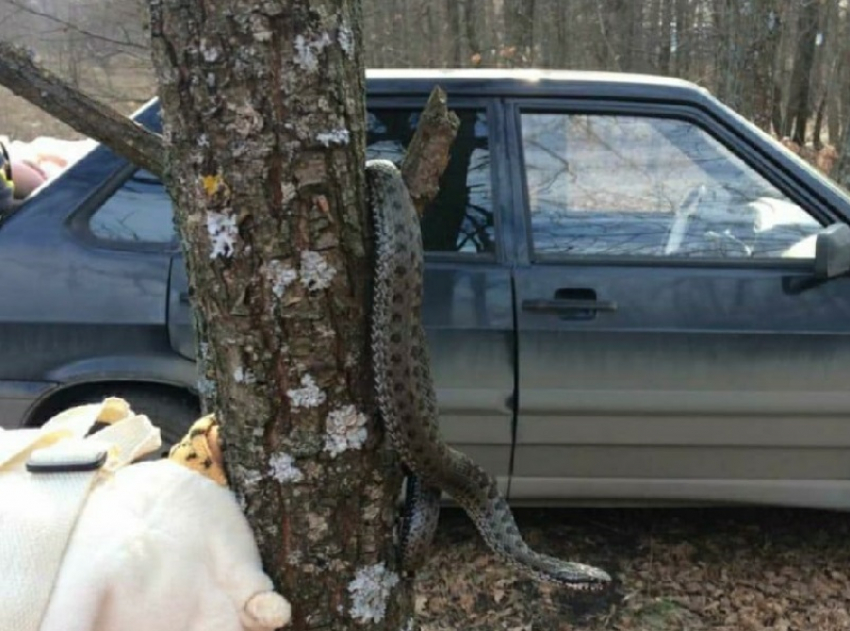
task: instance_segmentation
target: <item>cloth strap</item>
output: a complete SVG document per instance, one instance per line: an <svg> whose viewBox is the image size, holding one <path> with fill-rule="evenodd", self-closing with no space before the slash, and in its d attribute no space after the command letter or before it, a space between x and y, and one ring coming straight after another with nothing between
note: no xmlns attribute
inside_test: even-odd
<svg viewBox="0 0 850 631"><path fill-rule="evenodd" d="M146 417L133 414L128 404L121 399L106 399L102 403L75 407L54 417L39 429L0 431L0 567L4 570L0 585L0 630L38 631L68 544L88 496L97 483L134 459L158 449L161 444L160 433ZM86 436L96 422L109 423L108 427L90 436Z"/></svg>

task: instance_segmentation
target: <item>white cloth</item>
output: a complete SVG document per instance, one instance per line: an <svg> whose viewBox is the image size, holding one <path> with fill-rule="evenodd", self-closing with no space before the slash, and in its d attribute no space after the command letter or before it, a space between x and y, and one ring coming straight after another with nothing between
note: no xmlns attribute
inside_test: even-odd
<svg viewBox="0 0 850 631"><path fill-rule="evenodd" d="M289 602L272 591L272 581L263 573L252 533L231 492L183 466L166 460L124 466L133 459L160 446L159 433L144 416L134 416L125 401L113 399L100 404L75 408L53 418L40 430L0 431L0 631L239 631L272 630L289 622ZM28 473L26 462L90 461L92 453L108 451L107 463L97 472ZM96 419L113 421L113 425L83 440Z"/></svg>
<svg viewBox="0 0 850 631"><path fill-rule="evenodd" d="M0 565L3 569L4 579L0 592L0 630L38 631L68 543L80 513L105 464L112 470L127 464L134 456L156 448L161 444L160 434L145 417L133 415L125 400L109 399L101 403L78 407L56 416L41 428L0 432ZM107 444L84 436L98 420L119 421L110 430ZM29 471L30 467L40 467L42 471ZM74 470L74 465L83 465L82 470Z"/></svg>
<svg viewBox="0 0 850 631"><path fill-rule="evenodd" d="M289 603L272 591L272 582L263 572L253 535L232 493L197 473L168 460L135 464L117 471L113 477L92 492L69 545L40 631L236 631L274 629L289 621Z"/></svg>

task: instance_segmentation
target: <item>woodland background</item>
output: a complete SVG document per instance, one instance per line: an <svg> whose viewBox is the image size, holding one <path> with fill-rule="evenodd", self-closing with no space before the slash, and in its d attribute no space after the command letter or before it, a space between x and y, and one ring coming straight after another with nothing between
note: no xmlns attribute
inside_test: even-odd
<svg viewBox="0 0 850 631"><path fill-rule="evenodd" d="M659 74L684 78L699 84L769 132L820 149L824 143L840 148L850 121L850 8L845 0L363 0L367 67L531 67L604 70ZM147 0L0 0L0 39L30 47L41 62L78 87L129 112L155 93L145 15ZM73 138L73 133L5 92L1 134L23 140L49 133Z"/></svg>

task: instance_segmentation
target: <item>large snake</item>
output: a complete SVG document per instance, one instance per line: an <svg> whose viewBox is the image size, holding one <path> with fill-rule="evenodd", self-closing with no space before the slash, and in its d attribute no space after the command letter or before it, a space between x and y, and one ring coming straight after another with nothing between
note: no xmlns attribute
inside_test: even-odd
<svg viewBox="0 0 850 631"><path fill-rule="evenodd" d="M402 566L407 571L424 558L439 515L440 489L449 494L469 515L489 548L504 560L538 580L553 582L577 590L603 589L611 582L608 573L591 566L562 560L533 551L523 540L507 502L499 493L495 479L464 454L448 446L440 436L436 395L430 371L429 357L421 315L423 280L423 248L418 217L400 173L390 161L372 160L367 165L367 183L375 235L374 285L371 339L378 407L393 447L411 474L413 483L407 486L412 509L406 517L401 540Z"/></svg>

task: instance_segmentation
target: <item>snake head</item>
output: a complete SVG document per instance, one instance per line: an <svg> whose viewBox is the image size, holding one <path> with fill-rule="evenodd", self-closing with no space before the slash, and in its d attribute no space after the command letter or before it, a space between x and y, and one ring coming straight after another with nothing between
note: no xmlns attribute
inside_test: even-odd
<svg viewBox="0 0 850 631"><path fill-rule="evenodd" d="M561 584L569 589L579 591L600 591L608 588L611 584L611 578L609 574L599 568L579 563L569 563L557 572L557 579Z"/></svg>

